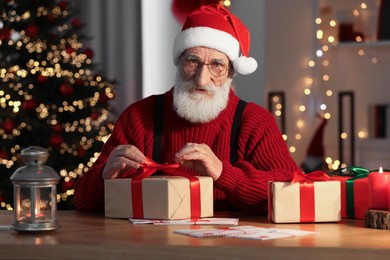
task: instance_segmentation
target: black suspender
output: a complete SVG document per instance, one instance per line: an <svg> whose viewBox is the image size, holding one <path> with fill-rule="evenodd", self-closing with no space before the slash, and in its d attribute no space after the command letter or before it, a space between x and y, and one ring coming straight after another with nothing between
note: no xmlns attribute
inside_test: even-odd
<svg viewBox="0 0 390 260"><path fill-rule="evenodd" d="M230 161L233 165L238 159L238 153L237 155L238 147L238 139L240 131L241 121L242 115L245 107L247 103L244 101L240 99L236 109L235 114L233 121L231 134L230 147Z"/></svg>
<svg viewBox="0 0 390 260"><path fill-rule="evenodd" d="M164 110L163 101L163 94L159 94L161 95L156 95L155 106L154 127L154 135L153 152L152 159L156 162L161 163L162 138L163 126L163 114Z"/></svg>
<svg viewBox="0 0 390 260"><path fill-rule="evenodd" d="M152 159L157 162L161 164L162 137L163 127L163 114L164 110L163 101L163 94L159 94L161 95L156 95L155 108L154 131L153 155ZM242 115L245 107L247 103L240 99L236 109L233 121L231 135L230 145L231 149L230 152L230 161L233 165L238 159L237 151L238 149L238 139L240 131L241 121Z"/></svg>

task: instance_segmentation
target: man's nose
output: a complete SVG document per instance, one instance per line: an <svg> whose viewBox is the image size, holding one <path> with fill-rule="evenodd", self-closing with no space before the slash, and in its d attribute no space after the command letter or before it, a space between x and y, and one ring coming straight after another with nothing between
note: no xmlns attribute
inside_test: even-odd
<svg viewBox="0 0 390 260"><path fill-rule="evenodd" d="M200 86L205 86L209 84L211 80L211 75L209 71L208 66L207 64L201 64L203 65L199 68L196 78L197 76L196 81L199 87Z"/></svg>

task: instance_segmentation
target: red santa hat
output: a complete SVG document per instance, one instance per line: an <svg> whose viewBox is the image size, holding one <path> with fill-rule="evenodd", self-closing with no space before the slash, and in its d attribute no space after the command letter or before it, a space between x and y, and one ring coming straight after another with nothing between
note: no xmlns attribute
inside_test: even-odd
<svg viewBox="0 0 390 260"><path fill-rule="evenodd" d="M189 48L200 46L212 48L222 52L226 54L232 63L234 69L237 73L246 75L254 72L257 68L257 63L255 59L249 56L250 42L250 34L248 30L242 22L225 8L218 4L202 6L189 14L184 23L182 30L175 39L173 49L174 65L178 64L182 52Z"/></svg>

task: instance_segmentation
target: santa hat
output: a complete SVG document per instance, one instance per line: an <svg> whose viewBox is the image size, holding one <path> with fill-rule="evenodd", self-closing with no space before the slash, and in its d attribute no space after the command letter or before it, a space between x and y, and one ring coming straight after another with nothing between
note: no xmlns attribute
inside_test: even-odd
<svg viewBox="0 0 390 260"><path fill-rule="evenodd" d="M250 42L250 34L248 30L242 22L225 8L218 4L202 6L189 14L183 26L182 30L175 39L173 49L174 65L178 64L182 52L189 48L200 46L212 48L217 50L226 54L232 63L235 71L240 74L249 74L255 71L257 67L257 63L255 59L249 56Z"/></svg>

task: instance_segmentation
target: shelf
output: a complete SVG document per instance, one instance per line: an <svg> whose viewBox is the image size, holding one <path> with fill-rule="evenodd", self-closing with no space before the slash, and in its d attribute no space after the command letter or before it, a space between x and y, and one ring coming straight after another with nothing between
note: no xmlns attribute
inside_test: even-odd
<svg viewBox="0 0 390 260"><path fill-rule="evenodd" d="M390 40L385 40L381 41L373 41L367 42L369 41L363 42L343 42L333 45L330 46L335 47L345 47L349 48L352 47L359 48L363 47L365 48L370 47L374 48L381 47L390 47Z"/></svg>

